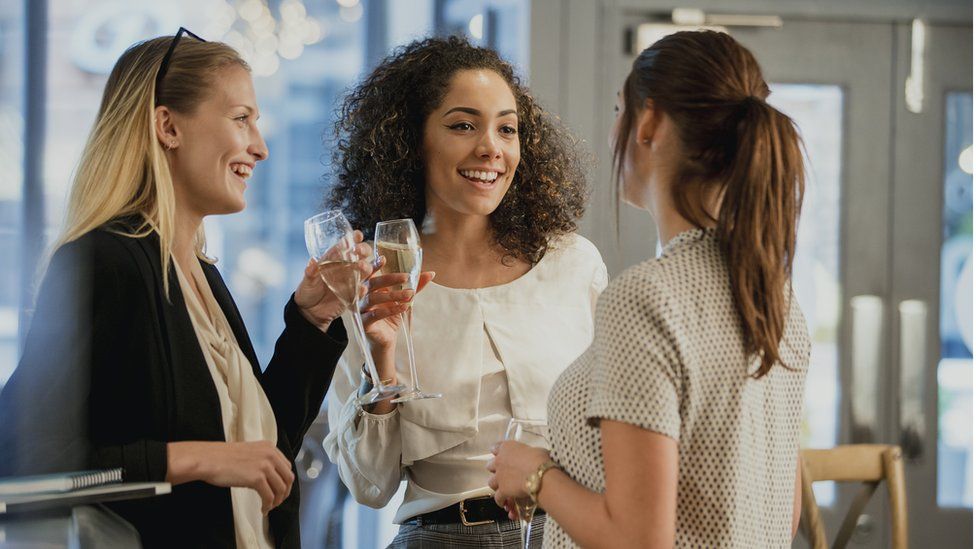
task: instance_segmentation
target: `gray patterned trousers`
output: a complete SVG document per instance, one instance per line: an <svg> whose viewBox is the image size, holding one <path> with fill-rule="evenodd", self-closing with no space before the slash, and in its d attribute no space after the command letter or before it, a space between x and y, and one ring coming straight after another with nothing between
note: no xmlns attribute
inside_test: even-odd
<svg viewBox="0 0 976 549"><path fill-rule="evenodd" d="M425 525L407 524L401 525L397 535L387 549L432 549L436 548L455 549L483 548L490 549L520 549L520 537L518 521L505 521L505 522L474 526L465 526L461 524L433 525ZM530 537L530 549L541 549L546 514L538 514L533 519Z"/></svg>

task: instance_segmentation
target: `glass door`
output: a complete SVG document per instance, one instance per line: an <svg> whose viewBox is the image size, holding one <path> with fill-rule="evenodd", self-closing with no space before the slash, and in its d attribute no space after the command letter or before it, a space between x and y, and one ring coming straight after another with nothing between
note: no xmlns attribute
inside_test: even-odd
<svg viewBox="0 0 976 549"><path fill-rule="evenodd" d="M973 272L972 268L973 164L972 27L934 26L912 29L906 25L898 29L899 62L896 82L903 82L913 74L922 74L921 99L912 113L907 107L904 86L897 89L892 236L892 294L889 322L894 328L889 351L898 375L890 376L889 391L900 397L896 413L891 416L891 429L905 450L912 546L939 547L972 547L972 490ZM914 32L916 52L923 55L911 56Z"/></svg>

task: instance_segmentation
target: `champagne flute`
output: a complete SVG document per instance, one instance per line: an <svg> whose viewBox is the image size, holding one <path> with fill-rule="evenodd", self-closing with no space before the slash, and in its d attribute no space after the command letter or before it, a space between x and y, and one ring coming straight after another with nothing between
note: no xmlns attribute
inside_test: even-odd
<svg viewBox="0 0 976 549"><path fill-rule="evenodd" d="M374 242L376 258L383 257L387 260L381 269L381 274L394 273L405 273L409 275L407 283L393 289L410 289L416 292L422 265L422 249L417 229L410 218L379 222L376 226ZM391 402L397 403L416 400L442 398L442 393L427 393L421 390L418 379L412 336L412 301L409 308L401 314L401 325L404 330L412 387Z"/></svg>
<svg viewBox="0 0 976 549"><path fill-rule="evenodd" d="M549 450L549 435L548 426L546 421L517 419L512 418L509 423L505 436L505 440L514 440L531 446ZM529 497L516 499L514 502L519 522L522 548L529 549L532 520L537 506Z"/></svg>
<svg viewBox="0 0 976 549"><path fill-rule="evenodd" d="M372 379L373 389L359 398L360 405L366 405L394 397L406 387L402 385L384 385L378 374L367 343L361 314L358 306L361 277L358 262L361 258L358 255L351 225L340 210L330 210L309 218L304 223L306 245L309 253L318 266L318 273L327 286L351 312L354 336L363 353L367 368Z"/></svg>

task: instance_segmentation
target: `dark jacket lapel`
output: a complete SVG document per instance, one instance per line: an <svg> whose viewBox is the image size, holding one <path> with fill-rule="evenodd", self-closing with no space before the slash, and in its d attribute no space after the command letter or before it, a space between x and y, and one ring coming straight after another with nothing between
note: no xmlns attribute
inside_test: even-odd
<svg viewBox="0 0 976 549"><path fill-rule="evenodd" d="M152 270L152 285L147 289L155 298L160 315L159 322L163 338L167 343L168 362L173 371L173 379L179 381L173 385L172 406L173 421L180 421L175 431L184 433L186 440L225 440L218 394L191 321L173 262L169 266L169 300L164 292L158 235L152 233L145 237L136 239Z"/></svg>

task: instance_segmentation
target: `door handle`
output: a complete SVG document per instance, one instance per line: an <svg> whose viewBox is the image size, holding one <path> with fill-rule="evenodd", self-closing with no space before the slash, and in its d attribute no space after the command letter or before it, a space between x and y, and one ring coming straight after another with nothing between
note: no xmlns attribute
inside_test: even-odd
<svg viewBox="0 0 976 549"><path fill-rule="evenodd" d="M928 306L923 300L903 300L898 304L899 320L900 411L899 418L900 442L905 458L915 460L919 459L923 453L925 433L926 358L927 346L926 335Z"/></svg>
<svg viewBox="0 0 976 549"><path fill-rule="evenodd" d="M851 436L853 443L872 443L877 441L878 417L878 384L882 346L884 315L884 302L881 297L872 295L854 296L850 301L852 324L851 351L851 419L852 423Z"/></svg>

